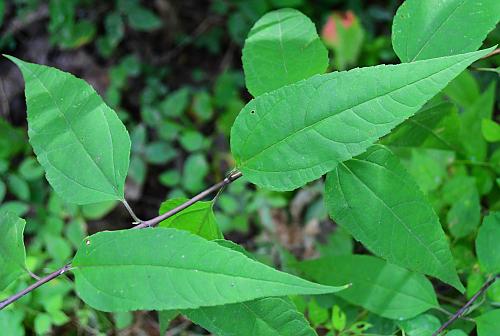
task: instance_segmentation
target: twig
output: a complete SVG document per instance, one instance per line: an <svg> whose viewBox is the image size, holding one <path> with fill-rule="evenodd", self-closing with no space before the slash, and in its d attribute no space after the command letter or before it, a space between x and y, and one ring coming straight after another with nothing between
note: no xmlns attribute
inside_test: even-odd
<svg viewBox="0 0 500 336"><path fill-rule="evenodd" d="M497 49L496 49L483 57L480 59L486 59L490 57L495 55L500 54L500 48L499 48Z"/></svg>
<svg viewBox="0 0 500 336"><path fill-rule="evenodd" d="M71 268L72 265L68 264L58 270L53 272L46 276L41 278L33 284L21 291L13 295L5 300L0 302L0 310L1 310L12 303L16 301L25 295L46 283L54 279L63 274Z"/></svg>
<svg viewBox="0 0 500 336"><path fill-rule="evenodd" d="M151 227L155 226L163 220L168 218L174 215L197 202L210 194L231 183L242 176L242 172L236 171L221 181L195 196L181 205L171 210L166 213L149 220L141 222L142 223L131 228L133 229ZM63 267L42 278L33 284L23 290L0 302L0 311L12 303L39 287L63 274L67 271L71 269L71 264L68 264Z"/></svg>
<svg viewBox="0 0 500 336"><path fill-rule="evenodd" d="M201 200L210 194L231 183L242 176L242 172L237 171L227 177L223 180L195 196L186 202L175 208L167 212L152 219L145 221L138 225L133 228L137 229L156 226L157 224L166 219L181 211L195 203Z"/></svg>
<svg viewBox="0 0 500 336"><path fill-rule="evenodd" d="M492 285L500 275L497 275L486 281L477 293L463 306L454 314L450 317L450 319L441 326L437 331L432 334L432 336L437 336L439 335L449 326L464 314L473 303Z"/></svg>

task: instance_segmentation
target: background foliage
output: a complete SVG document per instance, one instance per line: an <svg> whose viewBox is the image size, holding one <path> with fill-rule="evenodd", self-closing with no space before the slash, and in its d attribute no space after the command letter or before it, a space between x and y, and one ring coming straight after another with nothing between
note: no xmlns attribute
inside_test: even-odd
<svg viewBox="0 0 500 336"><path fill-rule="evenodd" d="M293 6L310 17L328 49L330 58L312 66L312 73L399 62L391 44L391 23L399 1L216 0L209 2L160 0L152 2L133 0L100 1L86 0L15 0L0 2L0 51L32 62L50 65L77 75L92 84L124 122L132 138L130 168L126 186L126 197L143 220L155 216L162 201L162 213L218 180L235 164L229 152L229 131L237 115L251 97L267 90L246 82L250 92L246 92L241 60L243 43L254 23L269 10ZM498 231L498 214L483 218L486 213L500 210L500 158L497 89L499 55L476 64L448 85L441 96L446 102L432 106L428 114L411 118L413 127L399 127L381 142L391 146L424 195L430 199L451 244L453 261L466 288L465 297L449 287L436 286L439 309L429 279L412 274L412 286L401 288L390 303L398 312L397 317L387 306L385 291L373 293L369 286L351 295L328 295L292 300L320 335L390 335L404 332L408 335L425 335L426 330L433 330L478 290L489 274L498 273L498 255L492 253ZM243 245L257 260L322 283L372 282L370 269L380 270L379 258L351 254L368 252L328 217L323 197L324 181L316 181L295 192L275 192L253 187L243 178L230 185L217 199L214 218L207 218L207 238L220 238L221 233L209 224L216 221L225 237ZM22 80L19 71L2 58L0 90L0 219L7 211L27 219L15 225L26 234L27 259L25 268L39 275L67 263L86 235L100 230L126 228L130 221L125 210L114 199L95 204L74 205L63 202L50 188L28 142ZM156 312L104 313L88 307L74 295L74 282L61 277L22 299L12 309L0 311L0 329L8 335L39 334L71 335L76 334L155 334L168 318L157 320ZM500 288L499 282L488 291L481 306L477 306L468 317L477 318L478 330L490 328L499 304ZM180 316L170 323L171 335L207 333ZM408 270L388 264L377 279L383 285L385 276L406 278ZM1 292L0 300L32 282L30 275L24 272L24 277ZM427 298L408 309L403 305L417 285ZM252 302L251 310L268 312L278 298ZM475 326L469 320L459 320L453 327L469 334ZM333 263L346 271L326 274L321 263ZM499 43L500 35L498 28L490 33L484 45ZM197 311L184 312L195 323L206 318ZM276 87L301 79L276 76ZM199 216L205 209L201 202L190 216ZM176 227L177 217L172 217L161 226ZM0 226L1 239L15 235ZM349 268L354 259L362 268ZM243 58L257 56L243 50ZM418 134L408 143L407 133ZM321 256L317 261L299 261ZM1 270L0 284L6 278Z"/></svg>

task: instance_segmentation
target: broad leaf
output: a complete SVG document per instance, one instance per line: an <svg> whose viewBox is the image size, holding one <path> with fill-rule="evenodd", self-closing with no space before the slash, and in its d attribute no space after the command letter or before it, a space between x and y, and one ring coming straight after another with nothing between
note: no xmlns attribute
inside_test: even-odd
<svg viewBox="0 0 500 336"><path fill-rule="evenodd" d="M288 299L278 298L264 298L256 300L228 305L210 307L194 310L185 310L183 312L189 319L203 327L209 331L219 336L231 336L235 335L244 336L286 336L290 335L299 336L313 336L317 335L303 315L297 311L296 307Z"/></svg>
<svg viewBox="0 0 500 336"><path fill-rule="evenodd" d="M415 115L404 122L382 140L382 143L392 146L409 147L417 147L441 149L460 151L458 140L460 129L460 120L457 112L453 105L449 103L442 103L437 105L422 109Z"/></svg>
<svg viewBox="0 0 500 336"><path fill-rule="evenodd" d="M476 240L476 251L479 263L486 272L494 274L500 273L500 244L499 246L500 238L500 212L493 212L484 218L483 222L479 230Z"/></svg>
<svg viewBox="0 0 500 336"><path fill-rule="evenodd" d="M477 326L477 336L489 336L496 335L500 329L500 309L494 309L480 316L475 318Z"/></svg>
<svg viewBox="0 0 500 336"><path fill-rule="evenodd" d="M489 32L494 29L500 18L500 2L496 0L447 0L443 1L429 0L406 0L399 8L394 18L392 30L392 41L394 50L402 62L408 62L470 52L478 49Z"/></svg>
<svg viewBox="0 0 500 336"><path fill-rule="evenodd" d="M255 96L310 77L316 74L324 73L328 65L328 53L317 33L315 26L308 17L294 9L287 8L269 12L257 21L249 33L242 52L242 58L245 75L246 85L250 93Z"/></svg>
<svg viewBox="0 0 500 336"><path fill-rule="evenodd" d="M363 152L379 138L387 134L393 128L418 111L424 103L441 90L453 78L474 61L492 50L488 50L392 66L385 65L315 76L311 78L276 90L251 100L240 113L231 129L231 149L237 165L248 180L260 186L275 190L293 190L333 169L337 164Z"/></svg>
<svg viewBox="0 0 500 336"><path fill-rule="evenodd" d="M188 231L209 240L222 239L223 236L218 226L213 210L213 202L206 202L200 201L161 222L160 227L169 227ZM189 200L182 198L173 199L162 202L159 212L161 214L166 213Z"/></svg>
<svg viewBox="0 0 500 336"><path fill-rule="evenodd" d="M298 266L308 277L323 284L336 285L348 282L352 283L352 287L335 294L352 304L360 306L380 316L392 319L409 319L432 308L439 307L431 282L422 275L389 263L376 257L365 255L347 255L345 256L334 256L301 262Z"/></svg>
<svg viewBox="0 0 500 336"><path fill-rule="evenodd" d="M250 259L241 253L228 249L187 232L169 228L158 228L147 230L129 230L98 233L86 239L78 251L73 262L77 291L80 297L93 308L105 311L190 309L205 306L221 305L247 301L268 296L307 295L333 293L344 288L319 285L279 271Z"/></svg>
<svg viewBox="0 0 500 336"><path fill-rule="evenodd" d="M375 254L395 264L420 272L434 276L462 291L464 289L458 278L449 246L436 214L412 178L403 167L396 156L385 147L376 144L364 154L340 165L328 175L325 189L326 204L332 218Z"/></svg>
<svg viewBox="0 0 500 336"><path fill-rule="evenodd" d="M4 289L12 282L25 272L26 268L25 263L26 255L23 238L23 234L25 226L25 221L22 219L8 212L1 212L0 215L0 291Z"/></svg>
<svg viewBox="0 0 500 336"><path fill-rule="evenodd" d="M28 119L28 132L31 143L39 161L45 170L48 181L59 195L68 202L80 204L95 203L103 201L124 199L124 184L128 169L130 148L130 139L127 131L115 112L107 106L91 86L84 81L72 75L50 67L25 62L10 56L6 56L18 66L24 76Z"/></svg>

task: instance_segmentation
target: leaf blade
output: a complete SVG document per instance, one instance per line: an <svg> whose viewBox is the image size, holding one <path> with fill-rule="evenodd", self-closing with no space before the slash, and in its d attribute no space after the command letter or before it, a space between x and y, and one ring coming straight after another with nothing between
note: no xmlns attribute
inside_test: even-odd
<svg viewBox="0 0 500 336"><path fill-rule="evenodd" d="M402 62L412 62L418 60L433 58L474 51L478 49L489 32L494 29L500 18L500 3L495 0L485 0L481 1L471 0L453 0L436 2L432 0L406 0L398 9L393 21L392 34L393 48Z"/></svg>
<svg viewBox="0 0 500 336"><path fill-rule="evenodd" d="M130 148L130 139L126 129L113 110L108 107L90 85L72 75L51 67L25 62L11 56L6 56L19 67L25 80L29 138L38 160L45 170L47 179L56 192L69 202L79 204L85 204L111 200L123 200L125 179L128 171Z"/></svg>
<svg viewBox="0 0 500 336"><path fill-rule="evenodd" d="M477 52L392 66L380 66L315 76L311 78L279 89L263 95L250 101L240 113L231 129L231 151L238 167L251 182L266 188L283 191L295 189L333 169L337 164L363 152L380 137L418 111L423 104L443 88L468 65L492 49Z"/></svg>
<svg viewBox="0 0 500 336"><path fill-rule="evenodd" d="M0 292L4 289L26 271L26 264L25 266L26 255L23 238L23 234L25 226L25 221L22 219L8 212L0 212Z"/></svg>
<svg viewBox="0 0 500 336"><path fill-rule="evenodd" d="M291 8L285 8L267 13L257 21L250 31L242 52L242 59L246 85L250 93L255 97L267 92L312 76L324 72L328 65L328 52L320 40L313 22L299 11Z"/></svg>
<svg viewBox="0 0 500 336"><path fill-rule="evenodd" d="M212 202L199 201L178 213L177 213L163 221L158 225L161 227L167 227L185 230L198 235L208 240L223 239L223 236L217 224L215 216L212 207ZM159 215L166 213L189 200L185 198L175 198L164 202L160 205Z"/></svg>
<svg viewBox="0 0 500 336"><path fill-rule="evenodd" d="M327 176L325 188L325 201L331 217L340 225L347 229L358 240L377 255L397 265L434 276L462 291L464 290L456 272L450 250L437 216L417 185L403 167L395 155L383 146L376 145L359 157L341 164Z"/></svg>
<svg viewBox="0 0 500 336"><path fill-rule="evenodd" d="M483 223L479 229L475 244L476 246L476 251L479 263L486 272L493 274L500 273L500 251L498 247L498 243L500 240L500 212L493 212L484 218Z"/></svg>
<svg viewBox="0 0 500 336"><path fill-rule="evenodd" d="M279 296L295 294L317 294L334 292L343 288L318 285L285 273L280 272L250 259L240 253L186 232L168 228L157 228L150 230L129 230L98 233L86 239L78 251L73 262L77 292L86 303L99 310L112 311L151 309L157 310L188 309L240 302L268 296Z"/></svg>

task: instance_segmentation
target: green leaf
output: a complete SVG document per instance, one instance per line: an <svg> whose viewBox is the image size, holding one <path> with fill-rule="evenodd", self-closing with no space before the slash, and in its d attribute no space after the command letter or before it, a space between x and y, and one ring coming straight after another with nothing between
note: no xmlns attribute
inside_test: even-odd
<svg viewBox="0 0 500 336"><path fill-rule="evenodd" d="M404 335L409 336L431 336L441 325L440 320L436 317L432 315L428 314L423 314L412 319L399 322L399 326L405 332Z"/></svg>
<svg viewBox="0 0 500 336"><path fill-rule="evenodd" d="M376 257L365 255L347 255L345 256L331 256L299 263L298 268L310 278L323 284L336 285L341 283L352 282L352 287L335 294L352 304L361 306L366 309L385 318L396 319L409 319L432 308L439 307L431 282L422 275L409 271L401 267L389 263Z"/></svg>
<svg viewBox="0 0 500 336"><path fill-rule="evenodd" d="M448 227L452 235L456 238L463 238L475 231L480 222L481 210L480 197L476 185L474 184L465 192L458 197L453 203L447 214L447 219Z"/></svg>
<svg viewBox="0 0 500 336"><path fill-rule="evenodd" d="M286 8L268 13L258 20L252 28L246 40L242 53L242 58L246 84L249 91L255 97L265 93L310 77L314 75L324 73L328 65L328 53L317 33L314 23L306 16L294 9Z"/></svg>
<svg viewBox="0 0 500 336"><path fill-rule="evenodd" d="M140 31L152 31L157 29L162 26L162 21L154 12L141 6L137 6L127 13L130 26L134 29Z"/></svg>
<svg viewBox="0 0 500 336"><path fill-rule="evenodd" d="M383 146L377 145L369 149L367 153L340 165L327 176L325 191L326 204L332 218L375 254L397 265L434 276L462 291L464 289L458 278L449 246L436 214L412 178L405 170L395 155Z"/></svg>
<svg viewBox="0 0 500 336"><path fill-rule="evenodd" d="M481 125L482 133L485 139L489 142L499 142L500 140L500 125L496 122L492 120L487 119L483 119L481 123Z"/></svg>
<svg viewBox="0 0 500 336"><path fill-rule="evenodd" d="M257 336L280 335L316 335L303 315L298 312L296 308L288 299L282 298L264 298L251 301L227 305L201 308L181 311L190 319L204 328L220 336L229 335L253 335ZM249 258L256 260L253 256L239 245L227 240L216 240L215 243L243 254Z"/></svg>
<svg viewBox="0 0 500 336"><path fill-rule="evenodd" d="M90 85L68 73L49 67L25 62L10 56L6 56L20 68L26 83L26 95L30 143L32 144L38 160L45 169L48 181L59 195L68 202L80 204L92 203L109 200L124 200L124 185L129 163L130 139L126 129L113 110L108 107Z"/></svg>
<svg viewBox="0 0 500 336"><path fill-rule="evenodd" d="M400 125L381 141L383 144L402 147L417 147L452 150L459 151L459 145L458 141L460 129L460 120L456 109L451 103L443 103L429 107L423 109Z"/></svg>
<svg viewBox="0 0 500 336"><path fill-rule="evenodd" d="M104 311L188 309L241 302L269 296L308 295L332 293L344 288L319 285L276 270L248 258L242 254L184 231L167 228L157 228L146 230L129 230L98 233L86 239L78 251L73 262L77 292L82 299L93 308Z"/></svg>
<svg viewBox="0 0 500 336"><path fill-rule="evenodd" d="M485 161L487 156L487 144L482 135L481 123L482 119L491 119L493 114L493 109L495 104L496 92L496 81L493 81L488 87L486 91L469 107L465 109L461 116L461 121L462 127L460 135L460 139L467 155L470 160L477 161Z"/></svg>
<svg viewBox="0 0 500 336"><path fill-rule="evenodd" d="M500 18L500 2L496 0L451 0L446 1L426 0L406 0L399 8L394 18L392 30L392 41L394 50L403 63L470 52L478 49L489 32L494 29Z"/></svg>
<svg viewBox="0 0 500 336"><path fill-rule="evenodd" d="M184 310L183 313L191 320L211 332L219 336L231 336L235 335L244 336L286 336L290 335L299 336L313 336L317 335L305 318L288 299L278 298L265 298L257 300L227 305L210 307L194 310Z"/></svg>
<svg viewBox="0 0 500 336"><path fill-rule="evenodd" d="M493 50L489 49L477 52L399 65L383 65L321 75L284 87L250 101L240 113L231 129L231 150L238 167L249 181L263 187L275 190L293 190L333 169L337 164L363 152L379 138L387 134L396 126L415 113L451 80L471 63Z"/></svg>
<svg viewBox="0 0 500 336"><path fill-rule="evenodd" d="M8 212L0 212L0 292L4 289L26 271L25 260L26 262L26 255L23 238L23 234L25 226L25 221L22 219Z"/></svg>
<svg viewBox="0 0 500 336"><path fill-rule="evenodd" d="M175 91L171 93L162 101L160 105L160 109L165 116L178 117L182 115L187 107L189 102L190 93L190 89L186 87Z"/></svg>
<svg viewBox="0 0 500 336"><path fill-rule="evenodd" d="M160 335L165 335L165 334L168 329L170 322L178 316L179 312L176 310L164 310L158 312L158 315L160 327Z"/></svg>
<svg viewBox="0 0 500 336"><path fill-rule="evenodd" d="M25 336L25 329L23 325L24 313L20 308L16 310L4 310L0 311L0 329L5 335L14 336Z"/></svg>
<svg viewBox="0 0 500 336"><path fill-rule="evenodd" d="M448 336L467 336L467 334L463 331L459 329L453 329L455 330L451 330L445 335Z"/></svg>
<svg viewBox="0 0 500 336"><path fill-rule="evenodd" d="M476 252L478 260L481 266L486 272L494 274L500 273L500 250L499 246L500 238L500 212L493 212L484 218L483 223L480 228L476 240Z"/></svg>
<svg viewBox="0 0 500 336"><path fill-rule="evenodd" d="M494 309L476 318L475 319L477 326L477 336L491 336L497 334L500 329L500 309Z"/></svg>
<svg viewBox="0 0 500 336"><path fill-rule="evenodd" d="M326 46L335 52L332 60L337 70L345 70L347 67L356 63L363 46L364 36L364 31L359 19L351 10L344 13L334 13L329 16L322 31L321 36Z"/></svg>
<svg viewBox="0 0 500 336"><path fill-rule="evenodd" d="M443 91L450 99L453 102L457 104L462 107L468 107L473 104L480 95L480 90L478 82L469 70L465 70L452 81L448 85Z"/></svg>
<svg viewBox="0 0 500 336"><path fill-rule="evenodd" d="M218 226L213 210L213 203L211 202L200 201L187 208L166 219L159 224L160 227L168 227L187 231L200 236L208 240L220 239L224 238ZM175 208L188 201L186 198L177 198L175 199L168 200L162 203L159 212L160 215L165 213Z"/></svg>

